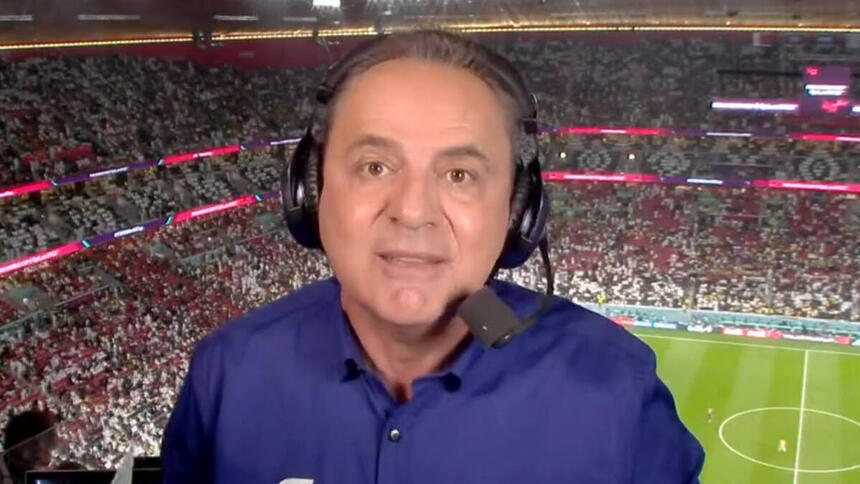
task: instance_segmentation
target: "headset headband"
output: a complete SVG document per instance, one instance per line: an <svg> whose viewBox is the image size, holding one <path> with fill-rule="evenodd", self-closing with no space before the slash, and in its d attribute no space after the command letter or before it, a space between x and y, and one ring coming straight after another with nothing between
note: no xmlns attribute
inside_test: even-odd
<svg viewBox="0 0 860 484"><path fill-rule="evenodd" d="M505 58L478 43L478 47L487 60L482 66L488 70L488 77L514 99L518 108L518 120L521 124L524 133L535 137L538 133L538 124L537 113L538 109L536 96L529 92L521 76L514 66ZM373 50L373 46L385 40L386 36L380 36L369 41L350 52L343 58L330 67L315 94L317 105L327 106L335 97L348 77L355 74L351 72L356 64L361 63ZM319 121L315 112L314 114L315 121Z"/></svg>

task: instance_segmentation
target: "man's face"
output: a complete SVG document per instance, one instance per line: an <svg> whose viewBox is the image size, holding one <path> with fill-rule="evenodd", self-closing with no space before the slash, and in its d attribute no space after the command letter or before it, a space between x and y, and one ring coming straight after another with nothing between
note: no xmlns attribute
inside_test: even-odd
<svg viewBox="0 0 860 484"><path fill-rule="evenodd" d="M401 59L378 64L352 80L341 95L335 107L324 156L323 173L324 185L320 202L320 230L322 243L343 289L344 304L356 306L382 320L403 325L421 325L436 322L452 302L479 289L484 284L504 245L513 175L507 113L491 88L467 70L419 60Z"/></svg>

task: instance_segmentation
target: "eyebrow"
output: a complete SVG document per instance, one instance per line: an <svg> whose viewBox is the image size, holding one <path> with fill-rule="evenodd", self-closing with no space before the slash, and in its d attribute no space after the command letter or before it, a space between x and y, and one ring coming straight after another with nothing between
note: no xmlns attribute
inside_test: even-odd
<svg viewBox="0 0 860 484"><path fill-rule="evenodd" d="M398 154L403 154L403 144L395 140L376 135L366 134L358 138L349 145L347 152L364 147L372 147L392 151ZM480 161L487 166L491 165L490 161L486 154L473 144L467 144L448 147L434 154L434 158L473 158Z"/></svg>
<svg viewBox="0 0 860 484"><path fill-rule="evenodd" d="M371 147L395 151L399 153L403 152L402 144L394 140L377 135L365 134L353 141L347 148L347 152L350 152L356 149L366 147Z"/></svg>
<svg viewBox="0 0 860 484"><path fill-rule="evenodd" d="M465 145L455 146L444 149L435 156L437 158L471 158L479 160L480 162L488 167L491 166L490 159L476 146L471 144Z"/></svg>

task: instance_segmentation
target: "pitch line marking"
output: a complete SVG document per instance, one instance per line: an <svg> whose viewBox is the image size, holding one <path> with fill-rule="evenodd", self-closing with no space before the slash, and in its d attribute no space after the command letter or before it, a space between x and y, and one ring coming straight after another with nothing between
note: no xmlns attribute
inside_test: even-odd
<svg viewBox="0 0 860 484"><path fill-rule="evenodd" d="M860 462L854 465L841 468L831 469L799 469L795 467L782 466L768 463L746 455L737 450L728 443L724 436L724 428L727 423L736 418L747 414L771 410L800 410L799 407L759 407L733 414L724 420L721 424L718 432L721 442L731 451L742 458L757 464L777 469L793 472L816 474L836 473L849 471L860 468ZM811 412L830 416L850 423L860 428L860 422L839 414L810 408L806 408L804 412Z"/></svg>
<svg viewBox="0 0 860 484"><path fill-rule="evenodd" d="M795 467L793 484L797 484L798 481L801 450L802 436L806 390L809 350L804 351L803 378L802 376L802 390L800 408L800 414L798 428L796 450Z"/></svg>
<svg viewBox="0 0 860 484"><path fill-rule="evenodd" d="M822 350L786 347L781 347L777 345L765 345L750 343L746 343L727 341L721 341L695 338L691 338L672 336L641 334L633 332L633 335L645 339L650 338L674 340L707 343L749 347L774 349L774 350L797 351L801 352L806 351L814 353L835 354L849 356L860 356L860 352Z"/></svg>

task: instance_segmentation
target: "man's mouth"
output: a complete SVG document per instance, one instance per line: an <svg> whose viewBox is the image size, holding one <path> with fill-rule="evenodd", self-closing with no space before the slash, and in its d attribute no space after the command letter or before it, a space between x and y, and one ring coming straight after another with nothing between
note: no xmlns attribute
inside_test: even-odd
<svg viewBox="0 0 860 484"><path fill-rule="evenodd" d="M384 261L398 265L438 264L444 262L446 259L440 255L428 252L410 251L390 250L377 253Z"/></svg>

